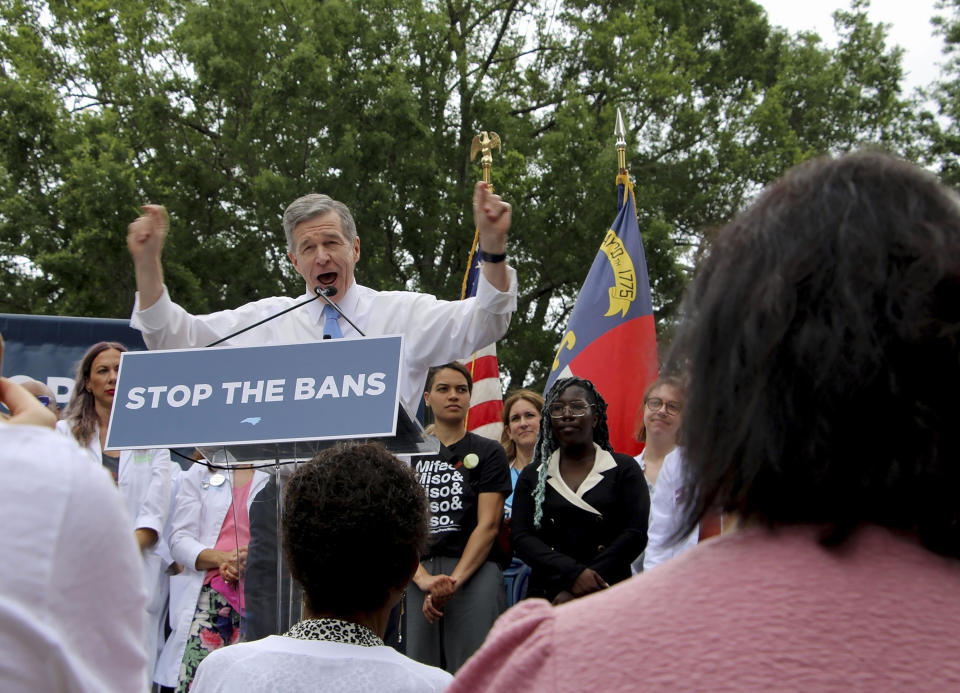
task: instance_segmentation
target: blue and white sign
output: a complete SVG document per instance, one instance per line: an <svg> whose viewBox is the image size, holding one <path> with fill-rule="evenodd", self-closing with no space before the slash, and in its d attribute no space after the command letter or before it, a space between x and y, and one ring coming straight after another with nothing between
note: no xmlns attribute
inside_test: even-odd
<svg viewBox="0 0 960 693"><path fill-rule="evenodd" d="M403 346L402 336L328 340L312 343L255 347L231 347L123 353L107 439L107 449L180 447L394 436L399 398L400 363Z"/></svg>

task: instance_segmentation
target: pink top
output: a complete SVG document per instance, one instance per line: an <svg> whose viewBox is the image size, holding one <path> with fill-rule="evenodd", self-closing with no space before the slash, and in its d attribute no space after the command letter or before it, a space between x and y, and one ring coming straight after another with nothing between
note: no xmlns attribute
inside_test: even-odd
<svg viewBox="0 0 960 693"><path fill-rule="evenodd" d="M250 528L247 501L253 477L242 486L233 488L233 498L232 505L228 509L217 540L213 548L220 551L233 551L239 547L249 546L250 536ZM208 585L219 573L219 568L212 568L208 570L203 584Z"/></svg>
<svg viewBox="0 0 960 693"><path fill-rule="evenodd" d="M448 693L515 690L542 691L708 690L713 691L825 691L960 690L960 560L941 557L886 530L872 526L863 529L838 550L822 549L810 527L794 527L774 532L755 527L711 540L656 568L595 595L555 609L543 600L529 600L508 611L495 625L482 648L462 667Z"/></svg>

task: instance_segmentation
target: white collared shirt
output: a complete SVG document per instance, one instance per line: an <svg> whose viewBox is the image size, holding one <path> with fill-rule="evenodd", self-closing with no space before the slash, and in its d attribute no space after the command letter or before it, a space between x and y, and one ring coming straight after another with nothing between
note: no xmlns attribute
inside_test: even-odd
<svg viewBox="0 0 960 693"><path fill-rule="evenodd" d="M462 358L502 337L516 308L517 292L516 271L507 267L511 288L501 293L481 275L476 296L460 301L444 301L427 294L402 291L378 291L353 283L337 305L368 336L404 334L404 350L401 383L401 402L411 417L416 414L422 395L428 368ZM173 303L165 287L161 299L141 312L137 293L130 325L141 332L149 349L170 349L202 347L243 327L248 326L310 297L307 293L299 297L272 297L249 303L236 309L195 316ZM229 340L223 345L252 346L313 342L323 339L323 305L319 299ZM359 337L357 331L341 318L339 322L344 338Z"/></svg>

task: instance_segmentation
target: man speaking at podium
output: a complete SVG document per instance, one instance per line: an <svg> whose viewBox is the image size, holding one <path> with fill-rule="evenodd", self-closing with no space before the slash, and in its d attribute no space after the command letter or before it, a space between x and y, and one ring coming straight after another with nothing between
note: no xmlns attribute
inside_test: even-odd
<svg viewBox="0 0 960 693"><path fill-rule="evenodd" d="M142 215L129 225L127 243L134 263L137 292L130 325L140 330L149 349L200 348L285 310L322 290L362 332L371 336L403 334L405 343L401 379L401 401L409 415L416 415L428 367L460 358L502 337L516 308L517 286L516 271L506 265L506 240L511 221L511 207L480 181L474 189L473 210L480 241L482 269L476 296L459 301L443 301L426 294L402 291L378 291L356 284L353 270L360 256L360 240L349 208L325 195L311 194L299 198L288 206L282 217L289 257L306 284L304 297L268 297L239 307L205 315L193 316L171 300L164 284L161 257L168 226L166 210L160 205L144 205ZM222 342L236 347L309 342L326 338L358 336L357 330L320 299Z"/></svg>

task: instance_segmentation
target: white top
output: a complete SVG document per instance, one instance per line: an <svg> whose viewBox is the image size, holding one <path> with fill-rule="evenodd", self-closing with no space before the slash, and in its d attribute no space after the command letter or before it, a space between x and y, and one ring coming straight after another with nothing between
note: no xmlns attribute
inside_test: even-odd
<svg viewBox="0 0 960 693"><path fill-rule="evenodd" d="M512 313L516 310L517 282L516 271L509 267L510 290L501 293L481 275L476 296L460 301L443 301L426 294L397 291L380 292L353 283L337 305L368 336L403 334L405 341L401 382L401 403L411 416L415 416L422 396L428 368L462 358L505 335ZM165 288L158 302L144 310L139 310L139 293L136 297L130 326L141 331L149 349L169 349L201 347L309 298L307 294L297 297L270 297L233 309L195 317L173 302ZM317 300L226 341L223 345L254 346L310 342L323 340L323 300ZM341 318L339 322L343 337L358 337L357 331Z"/></svg>
<svg viewBox="0 0 960 693"><path fill-rule="evenodd" d="M649 534L649 529L652 519L655 485L650 483L649 479L645 475L646 466L645 457L646 447L641 453L634 458L644 473L644 479L647 486L651 504L648 516L648 536ZM642 572L644 565L644 552L642 552L631 564L631 571L634 576Z"/></svg>
<svg viewBox="0 0 960 693"><path fill-rule="evenodd" d="M0 613L0 687L4 693L98 691L128 693L147 690L146 656L142 644L146 599L140 558L120 496L104 468L90 464L87 456L73 440L43 428L0 422L0 458L4 471L0 494Z"/></svg>
<svg viewBox="0 0 960 693"><path fill-rule="evenodd" d="M443 670L419 663L386 646L369 647L345 643L297 639L275 635L256 641L231 645L214 651L198 666L191 693L219 693L281 691L292 693L348 692L353 693L426 693L443 691L452 681L452 676Z"/></svg>
<svg viewBox="0 0 960 693"><path fill-rule="evenodd" d="M693 532L676 544L669 544L669 538L673 536L679 527L682 519L683 479L683 461L681 448L677 447L665 457L654 487L656 491L652 494L647 546L644 553L643 570L646 571L696 545L698 538L698 531Z"/></svg>
<svg viewBox="0 0 960 693"><path fill-rule="evenodd" d="M129 530L132 536L134 529L151 529L158 533L158 541L141 553L143 574L148 596L144 641L148 656L148 669L151 673L163 642L163 624L168 598L168 578L166 570L169 565L169 551L163 533L171 503L171 460L169 449L147 449L143 450L121 450L119 455L117 486L129 517ZM102 453L98 425L85 449L96 466L102 466ZM60 419L55 426L57 431L73 440L70 421Z"/></svg>

